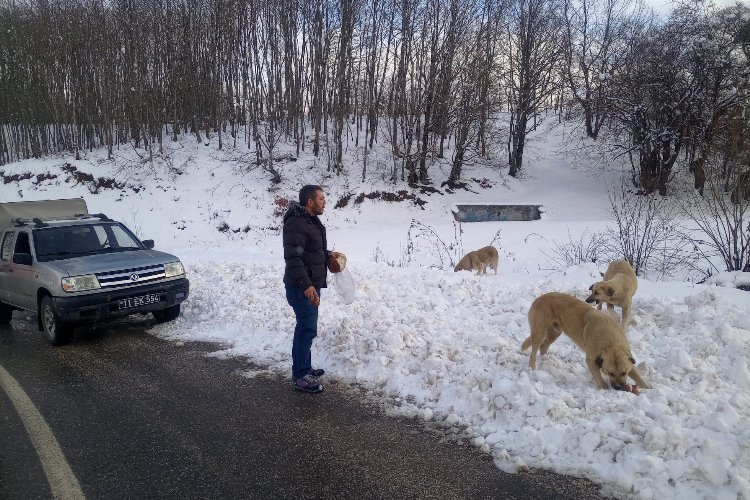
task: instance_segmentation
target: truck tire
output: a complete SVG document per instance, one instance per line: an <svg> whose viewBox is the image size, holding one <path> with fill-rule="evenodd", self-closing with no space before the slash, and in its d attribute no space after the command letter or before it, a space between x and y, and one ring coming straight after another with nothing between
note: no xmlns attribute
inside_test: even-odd
<svg viewBox="0 0 750 500"><path fill-rule="evenodd" d="M53 345L57 346L65 344L71 340L73 331L72 325L66 324L60 320L51 297L46 294L41 301L39 314L41 318L42 330L46 339Z"/></svg>
<svg viewBox="0 0 750 500"><path fill-rule="evenodd" d="M180 312L180 303L175 305L161 310L151 312L153 315L157 323L162 323L169 322L175 320L179 316Z"/></svg>
<svg viewBox="0 0 750 500"><path fill-rule="evenodd" d="M12 308L6 305L7 304L0 303L0 325L4 325L10 323L12 316Z"/></svg>

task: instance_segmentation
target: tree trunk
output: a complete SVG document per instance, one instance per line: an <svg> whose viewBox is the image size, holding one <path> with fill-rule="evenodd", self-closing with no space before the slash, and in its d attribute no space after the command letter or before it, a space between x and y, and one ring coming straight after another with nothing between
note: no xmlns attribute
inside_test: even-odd
<svg viewBox="0 0 750 500"><path fill-rule="evenodd" d="M510 167L509 170L509 175L513 177L518 177L522 169L523 156L525 147L526 129L528 122L528 117L525 113L521 113L517 117L511 136L511 148L509 160Z"/></svg>

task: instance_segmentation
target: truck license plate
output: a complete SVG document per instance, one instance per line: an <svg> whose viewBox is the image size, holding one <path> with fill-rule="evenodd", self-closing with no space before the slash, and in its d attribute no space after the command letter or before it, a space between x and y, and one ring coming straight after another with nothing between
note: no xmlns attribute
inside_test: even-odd
<svg viewBox="0 0 750 500"><path fill-rule="evenodd" d="M148 305L151 304L160 302L160 294L149 294L147 295L141 296L122 299L118 300L119 309L124 309Z"/></svg>

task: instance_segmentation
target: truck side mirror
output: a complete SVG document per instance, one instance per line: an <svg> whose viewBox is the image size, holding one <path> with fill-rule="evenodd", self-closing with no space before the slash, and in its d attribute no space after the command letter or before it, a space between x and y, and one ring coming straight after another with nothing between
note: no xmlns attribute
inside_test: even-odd
<svg viewBox="0 0 750 500"><path fill-rule="evenodd" d="M14 253L13 258L13 262L16 264L26 265L28 266L32 265L33 260L31 254L27 253Z"/></svg>
<svg viewBox="0 0 750 500"><path fill-rule="evenodd" d="M143 245L148 249L153 249L154 247L154 240L150 239L148 239L142 241Z"/></svg>

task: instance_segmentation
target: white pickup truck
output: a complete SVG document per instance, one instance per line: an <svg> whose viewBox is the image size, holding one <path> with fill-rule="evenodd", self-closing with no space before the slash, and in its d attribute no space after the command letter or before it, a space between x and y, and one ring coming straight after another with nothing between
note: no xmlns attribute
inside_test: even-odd
<svg viewBox="0 0 750 500"><path fill-rule="evenodd" d="M137 313L151 313L158 322L172 321L180 315L180 305L189 295L189 284L183 265L176 256L154 250L154 240L140 241L126 226L101 214L89 214L84 199L74 199L0 203L0 325L10 323L13 310L28 310L37 315L39 329L54 346L70 342L74 325L101 322Z"/></svg>

